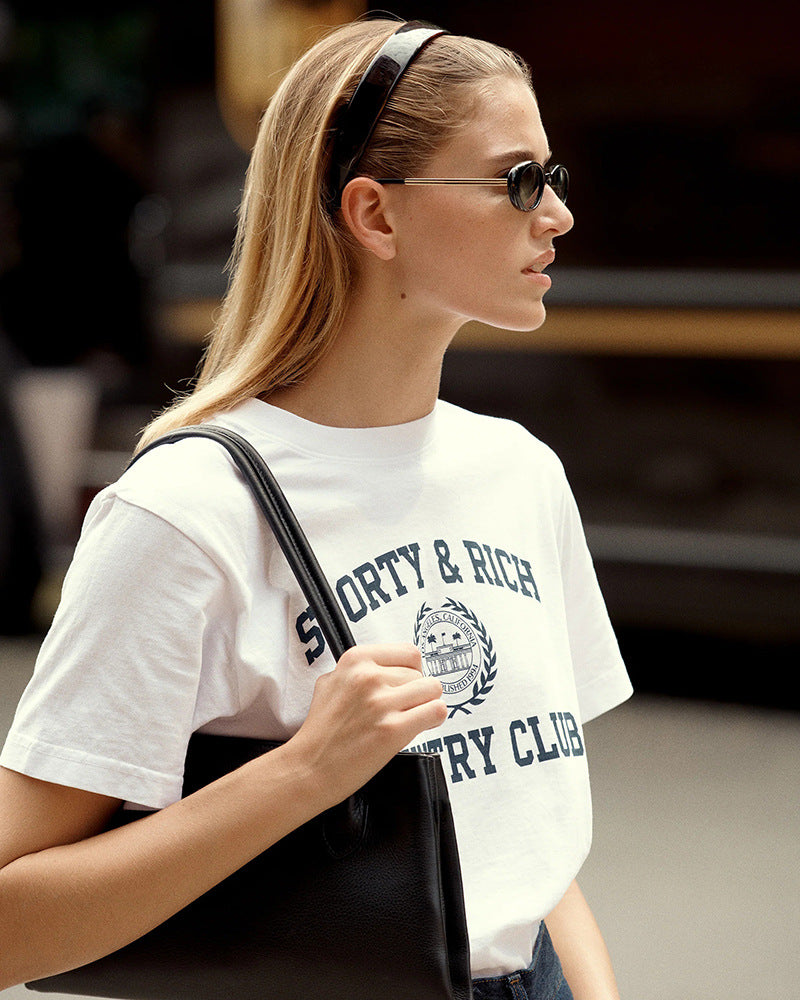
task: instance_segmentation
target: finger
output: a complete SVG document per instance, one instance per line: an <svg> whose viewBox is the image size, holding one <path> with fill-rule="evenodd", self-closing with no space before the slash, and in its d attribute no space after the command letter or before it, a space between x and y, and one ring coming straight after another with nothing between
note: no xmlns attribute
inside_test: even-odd
<svg viewBox="0 0 800 1000"><path fill-rule="evenodd" d="M379 672L377 676L378 683L392 687L398 687L414 683L426 678L415 669L404 667L386 666L388 667L379 667Z"/></svg>
<svg viewBox="0 0 800 1000"><path fill-rule="evenodd" d="M419 649L411 643L398 643L394 644L378 644L359 646L354 647L344 653L338 662L344 667L353 666L366 660L371 661L381 666L402 666L422 673L422 658Z"/></svg>
<svg viewBox="0 0 800 1000"><path fill-rule="evenodd" d="M426 677L418 678L414 681L403 685L393 690L389 696L389 703L394 710L404 712L433 701L441 700L442 694L442 685L438 679Z"/></svg>
<svg viewBox="0 0 800 1000"><path fill-rule="evenodd" d="M402 725L404 745L411 743L418 734L426 730L438 728L447 718L447 707L439 698L410 709L402 714Z"/></svg>

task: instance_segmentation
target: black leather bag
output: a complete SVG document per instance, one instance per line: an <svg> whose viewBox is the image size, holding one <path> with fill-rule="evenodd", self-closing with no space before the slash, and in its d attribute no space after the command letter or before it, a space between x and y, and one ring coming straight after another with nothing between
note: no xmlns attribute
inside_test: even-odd
<svg viewBox="0 0 800 1000"><path fill-rule="evenodd" d="M468 1000L472 997L467 931L457 846L445 777L437 754L399 753L355 795L298 828L188 907L133 943L89 965L27 984L32 990L139 1000L305 1000L317 996L332 1000ZM187 427L159 439L150 448L190 436L211 437L227 448L272 527L336 658L354 643L347 622L279 486L255 449L244 439L225 428ZM184 796L278 745L267 741L196 733L187 750ZM127 822L139 816L121 813L118 822Z"/></svg>

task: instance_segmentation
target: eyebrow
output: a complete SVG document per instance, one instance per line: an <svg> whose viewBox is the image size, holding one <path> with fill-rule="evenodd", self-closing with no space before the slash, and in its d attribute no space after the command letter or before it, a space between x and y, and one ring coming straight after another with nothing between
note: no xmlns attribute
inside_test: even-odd
<svg viewBox="0 0 800 1000"><path fill-rule="evenodd" d="M490 165L499 167L509 163L514 164L528 160L535 160L538 158L528 149L513 150L489 157L486 162ZM540 162L542 166L546 166L552 156L552 152L548 149L545 158Z"/></svg>

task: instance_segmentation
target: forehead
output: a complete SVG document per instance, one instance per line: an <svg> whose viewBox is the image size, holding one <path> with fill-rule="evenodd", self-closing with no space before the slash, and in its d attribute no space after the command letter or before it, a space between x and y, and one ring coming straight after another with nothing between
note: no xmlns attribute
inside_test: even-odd
<svg viewBox="0 0 800 1000"><path fill-rule="evenodd" d="M550 151L536 99L530 89L522 82L511 78L497 78L482 86L478 92L471 117L467 123L436 158L444 165L448 163L461 164L462 170L468 162L486 169L493 164L499 169L505 165L498 161L514 152L513 162L531 158L544 163ZM506 168L514 164L510 162L505 164Z"/></svg>

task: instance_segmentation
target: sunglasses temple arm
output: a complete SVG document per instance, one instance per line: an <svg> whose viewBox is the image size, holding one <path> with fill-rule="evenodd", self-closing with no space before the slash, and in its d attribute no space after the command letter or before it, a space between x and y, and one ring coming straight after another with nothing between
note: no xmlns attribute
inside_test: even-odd
<svg viewBox="0 0 800 1000"><path fill-rule="evenodd" d="M437 185L478 185L507 186L507 178L493 178L489 179L483 178L375 178L379 184L400 184L412 186Z"/></svg>

